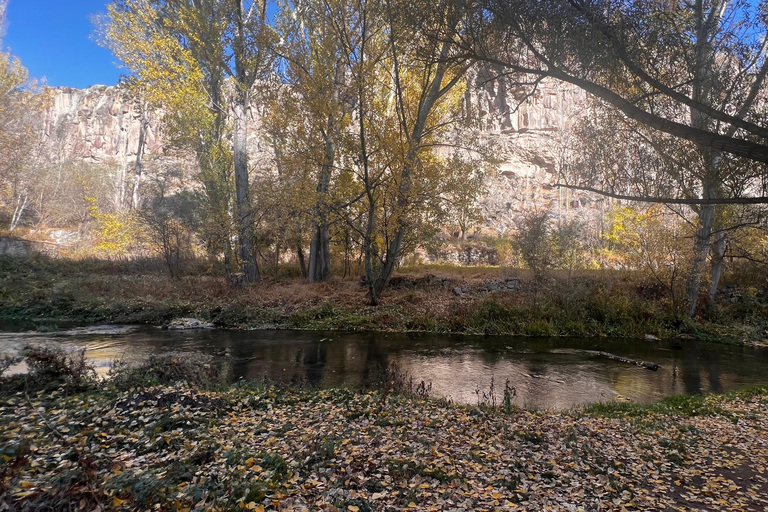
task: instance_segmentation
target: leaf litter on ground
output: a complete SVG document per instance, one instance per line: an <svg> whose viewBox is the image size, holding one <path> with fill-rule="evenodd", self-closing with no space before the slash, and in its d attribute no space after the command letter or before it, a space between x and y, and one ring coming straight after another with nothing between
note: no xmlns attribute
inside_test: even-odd
<svg viewBox="0 0 768 512"><path fill-rule="evenodd" d="M702 398L699 410L617 407L555 411L504 410L487 407L460 406L435 399L341 389L313 390L251 385L216 391L204 391L181 385L119 391L107 388L72 394L56 391L30 396L20 393L0 398L0 510L140 510L347 511L646 510L763 510L768 508L768 387L729 395Z"/></svg>

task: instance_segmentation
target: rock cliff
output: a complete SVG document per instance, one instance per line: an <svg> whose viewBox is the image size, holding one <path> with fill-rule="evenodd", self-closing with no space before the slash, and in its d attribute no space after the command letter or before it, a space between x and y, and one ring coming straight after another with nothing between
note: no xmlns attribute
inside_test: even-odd
<svg viewBox="0 0 768 512"><path fill-rule="evenodd" d="M162 153L162 143L159 133L159 117L137 98L121 87L111 86L94 86L87 89L54 88L51 106L44 112L41 129L41 159L53 163L76 159L97 163L115 163L122 164L134 162L141 148L146 155Z"/></svg>
<svg viewBox="0 0 768 512"><path fill-rule="evenodd" d="M587 98L584 92L568 84L552 81L544 81L533 91L528 88L509 86L503 76L497 79L490 72L482 70L471 78L464 100L466 115L476 121L484 139L490 144L501 163L497 175L491 178L482 205L488 234L503 235L506 231L515 230L522 215L529 210L548 211L557 216L578 216L589 220L600 215L604 207L602 200L592 195L555 187L560 163L567 158L566 146L568 131L578 119L587 104Z"/></svg>
<svg viewBox="0 0 768 512"><path fill-rule="evenodd" d="M482 206L487 223L484 233L500 235L515 228L523 212L531 208L572 215L574 210L585 215L602 209L599 201L584 194L576 194L553 186L556 180L558 163L562 156L565 129L571 125L586 103L585 93L568 85L544 81L532 94L529 89L508 85L504 77L496 79L485 69L471 75L463 100L465 115L479 132L481 140L491 145L502 163L496 176L491 177ZM148 159L164 159L163 141L158 114L147 108L146 104L119 86L94 86L88 89L54 88L52 103L41 118L41 160L52 163L73 160L110 164L122 169L122 176L135 165L138 156ZM257 151L263 150L255 139L251 142Z"/></svg>

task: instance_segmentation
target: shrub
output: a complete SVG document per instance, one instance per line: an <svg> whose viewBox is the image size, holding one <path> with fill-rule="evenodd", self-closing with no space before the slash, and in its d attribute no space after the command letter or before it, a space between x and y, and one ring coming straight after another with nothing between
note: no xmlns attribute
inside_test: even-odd
<svg viewBox="0 0 768 512"><path fill-rule="evenodd" d="M64 388L71 391L82 391L95 385L98 381L95 369L85 358L85 350L69 351L57 346L29 346L24 349L23 359L28 367L28 374L18 374L3 380L3 387L5 392L13 392L23 389L34 391L57 388ZM8 362L19 362L21 358L3 358L3 366ZM8 367L3 367L3 371Z"/></svg>
<svg viewBox="0 0 768 512"><path fill-rule="evenodd" d="M407 372L403 370L398 364L394 362L385 367L380 367L371 372L370 388L375 389L382 390L385 394L390 393L401 395L424 398L429 396L432 390L432 384L422 380L417 384L413 377Z"/></svg>
<svg viewBox="0 0 768 512"><path fill-rule="evenodd" d="M548 212L527 214L521 221L518 231L513 239L524 261L537 278L541 277L544 271L552 266L555 258L555 247L549 223Z"/></svg>
<svg viewBox="0 0 768 512"><path fill-rule="evenodd" d="M146 232L150 246L163 257L171 277L178 278L182 275L186 262L192 259L194 252L193 248L192 235L200 226L199 211L201 206L193 194L181 192L167 197L161 194L138 211L138 216Z"/></svg>
<svg viewBox="0 0 768 512"><path fill-rule="evenodd" d="M201 387L219 382L220 376L219 369L198 359L188 355L168 354L150 355L144 362L137 364L130 364L124 361L116 360L111 363L108 373L109 382L118 389L138 388L174 384L178 382L183 382L196 387Z"/></svg>
<svg viewBox="0 0 768 512"><path fill-rule="evenodd" d="M685 278L691 273L690 262L694 259L688 239L691 235L690 227L676 216L668 214L657 204L641 211L626 206L616 207L610 214L610 230L602 236L608 244L610 251L618 250L629 267L638 269L665 289L674 311L680 311L683 305Z"/></svg>

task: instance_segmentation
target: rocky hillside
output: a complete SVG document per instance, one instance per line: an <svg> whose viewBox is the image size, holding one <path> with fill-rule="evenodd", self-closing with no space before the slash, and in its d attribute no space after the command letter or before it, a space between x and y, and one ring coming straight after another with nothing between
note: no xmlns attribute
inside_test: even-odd
<svg viewBox="0 0 768 512"><path fill-rule="evenodd" d="M159 134L159 116L145 108L142 102L120 87L96 85L84 90L65 87L55 88L52 103L44 114L41 128L41 156L44 161L53 163L75 159L96 163L130 164L135 162L141 144L146 155L162 153L162 141Z"/></svg>
<svg viewBox="0 0 768 512"><path fill-rule="evenodd" d="M544 83L530 96L525 90L508 87L504 79L490 80L490 74L480 71L473 76L464 97L465 114L479 128L483 140L493 145L503 163L488 185L488 192L482 201L488 233L502 234L514 229L522 212L532 208L562 213L583 209L580 213L598 212L602 209L600 202L583 194L575 194L553 186L556 180L559 150L563 142L563 130L569 127L586 102L585 93L570 86L552 82ZM110 164L118 168L121 179L130 182L137 157L151 161L165 158L158 114L148 109L144 103L119 86L94 86L88 89L56 88L51 105L44 114L40 129L42 159L50 163L71 160ZM254 150L259 150L258 130L254 130ZM253 114L255 125L259 115Z"/></svg>
<svg viewBox="0 0 768 512"><path fill-rule="evenodd" d="M577 119L587 102L586 93L567 84L551 81L542 83L532 95L528 89L507 87L504 78L490 80L487 73L480 72L474 77L464 99L468 117L476 120L485 138L495 149L502 163L497 174L488 185L488 191L482 202L488 229L499 235L515 229L522 213L533 209L564 215L592 216L603 209L602 202L593 196L555 187L559 161L567 156L563 153L567 131Z"/></svg>

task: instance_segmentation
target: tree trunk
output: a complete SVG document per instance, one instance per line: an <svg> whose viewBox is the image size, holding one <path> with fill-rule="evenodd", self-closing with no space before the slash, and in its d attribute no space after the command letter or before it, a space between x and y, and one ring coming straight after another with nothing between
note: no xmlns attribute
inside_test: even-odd
<svg viewBox="0 0 768 512"><path fill-rule="evenodd" d="M390 281L396 266L399 260L399 256L401 252L406 226L403 221L398 220L398 227L395 232L393 237L388 246L384 263L381 273L377 279L374 286L376 292L376 296L380 296L383 291Z"/></svg>
<svg viewBox="0 0 768 512"><path fill-rule="evenodd" d="M366 169L366 185L369 202L368 215L365 235L364 238L364 260L366 281L368 288L368 296L371 306L377 306L379 301L376 286L377 280L374 279L373 263L373 249L372 244L375 221L375 203L369 181L367 178L367 167Z"/></svg>
<svg viewBox="0 0 768 512"><path fill-rule="evenodd" d="M229 247L226 247L224 255L224 262L225 274L227 281L232 282L233 276L231 268L230 257L230 251Z"/></svg>
<svg viewBox="0 0 768 512"><path fill-rule="evenodd" d="M320 176L316 190L318 198L315 208L315 217L313 221L314 234L310 246L308 277L309 281L326 281L331 277L330 260L330 231L326 208L329 185L335 159L335 133L337 129L334 114L328 116L324 132L325 153ZM336 79L340 84L343 79L343 67L339 64L336 69ZM333 94L333 104L340 105L338 88L334 88Z"/></svg>
<svg viewBox="0 0 768 512"><path fill-rule="evenodd" d="M296 246L298 259L302 276L302 277L307 278L308 274L307 269L305 262L305 258L303 249L301 245L301 240L299 239Z"/></svg>
<svg viewBox="0 0 768 512"><path fill-rule="evenodd" d="M135 170L131 198L131 209L139 208L140 198L140 187L143 170L143 158L145 146L146 132L148 126L148 122L145 117L145 112L142 112L142 117L139 134L139 138L135 166ZM146 107L142 107L144 110Z"/></svg>
<svg viewBox="0 0 768 512"><path fill-rule="evenodd" d="M360 146L360 159L363 166L365 194L368 204L368 210L366 222L366 228L363 240L363 246L365 281L368 288L367 296L371 306L377 306L379 302L374 276L373 253L373 235L375 227L375 219L376 203L373 182L371 178L370 166L365 125L366 109L367 111L366 91L362 79L358 83L358 100L359 104L358 123ZM366 49L365 45L368 25L364 16L362 27L363 34L360 52L361 69L366 57Z"/></svg>
<svg viewBox="0 0 768 512"><path fill-rule="evenodd" d="M310 244L309 265L307 276L308 280L314 282L326 281L330 276L329 232L327 224L322 220L315 223L315 231Z"/></svg>
<svg viewBox="0 0 768 512"><path fill-rule="evenodd" d="M428 118L438 100L450 90L459 80L464 71L452 78L448 84L442 84L449 67L447 62L451 45L450 41L445 41L441 45L434 74L424 90L423 101L420 102L417 114L412 127L408 126L408 117L405 112L404 88L401 79L394 36L390 36L390 43L392 47L394 81L399 113L399 120L402 131L408 134L408 151L403 166L400 183L398 188L396 228L393 236L387 248L385 261L381 273L376 281L375 286L376 295L380 296L382 292L389 282L400 257L407 223L404 217L409 203L412 174L417 163L418 154L427 124Z"/></svg>
<svg viewBox="0 0 768 512"><path fill-rule="evenodd" d="M280 241L279 237L277 237L275 243L275 275L278 275L279 271L280 261L280 254L281 252Z"/></svg>
<svg viewBox="0 0 768 512"><path fill-rule="evenodd" d="M716 296L720 280L722 276L724 265L724 258L726 250L726 236L723 231L719 231L714 236L714 240L712 244L711 259L711 275L708 294L708 308L713 308L716 302Z"/></svg>
<svg viewBox="0 0 768 512"><path fill-rule="evenodd" d="M329 279L331 274L330 265L330 232L325 205L330 181L330 177L335 155L335 146L330 131L326 131L325 161L322 166L320 178L316 190L318 194L318 201L315 207L315 218L313 222L314 232L310 247L308 277L309 281L325 281ZM330 126L332 121L328 121Z"/></svg>
<svg viewBox="0 0 768 512"><path fill-rule="evenodd" d="M411 148L406 158L398 189L397 210L399 214L396 220L396 229L387 249L385 259L382 270L374 286L377 296L381 295L391 278L400 256L407 224L403 216L408 205L408 194L410 193L412 168L417 156L417 148L420 143L424 128L426 124L426 113L423 118L423 123L417 123L412 138Z"/></svg>
<svg viewBox="0 0 768 512"><path fill-rule="evenodd" d="M712 101L714 81L714 61L715 51L711 40L713 32L713 17L705 15L703 2L697 0L696 5L697 22L696 33L696 44L695 79L692 85L693 98L698 102L706 104ZM699 224L694 243L694 256L688 286L688 303L687 316L692 318L695 314L698 305L702 274L706 264L714 223L715 205L701 205L697 211ZM702 181L702 198L707 199L717 197L716 188L720 152L702 143L699 148L705 167L705 175ZM713 127L713 120L707 115L691 107L691 123L695 129L706 129Z"/></svg>
<svg viewBox="0 0 768 512"><path fill-rule="evenodd" d="M252 70L246 60L246 40L242 2L236 0L235 21L235 30L233 44L233 54L235 65L235 76L236 98L234 106L233 154L235 179L236 207L240 264L244 283L253 283L260 280L260 274L256 258L255 249L252 207L249 195L248 160L247 137L248 133L247 116L249 104L249 92L253 81L249 74Z"/></svg>
<svg viewBox="0 0 768 512"><path fill-rule="evenodd" d="M701 282L701 277L706 264L712 230L714 219L714 211L715 209L713 205L703 205L698 212L698 216L700 225L696 233L694 244L694 256L688 286L688 308L686 313L689 318L695 315L698 304Z"/></svg>
<svg viewBox="0 0 768 512"><path fill-rule="evenodd" d="M125 207L125 196L126 180L128 161L128 153L129 149L128 145L129 139L127 130L126 129L123 161L120 167L119 186L115 191L114 204L116 211L122 211Z"/></svg>
<svg viewBox="0 0 768 512"><path fill-rule="evenodd" d="M9 231L12 233L18 226L22 218L22 216L28 201L28 195L24 195L24 199L22 203L22 196L20 194L17 201L17 205L12 216Z"/></svg>
<svg viewBox="0 0 768 512"><path fill-rule="evenodd" d="M243 84L237 84L237 96L234 108L234 122L233 147L236 199L236 210L238 218L238 239L240 263L245 283L253 283L260 280L260 274L255 254L253 224L249 192L247 148L247 121L248 91Z"/></svg>

